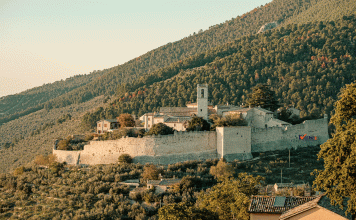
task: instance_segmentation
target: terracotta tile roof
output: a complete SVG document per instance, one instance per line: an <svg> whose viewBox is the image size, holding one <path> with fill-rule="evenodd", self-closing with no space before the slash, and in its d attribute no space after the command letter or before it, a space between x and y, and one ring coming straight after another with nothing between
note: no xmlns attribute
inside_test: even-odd
<svg viewBox="0 0 356 220"><path fill-rule="evenodd" d="M283 213L279 218L281 220L287 219L290 218L290 217L305 211L307 211L315 207L316 207L317 204L321 197L320 196L308 202L293 208Z"/></svg>
<svg viewBox="0 0 356 220"><path fill-rule="evenodd" d="M118 122L117 119L106 119L98 121L99 122L103 121L107 121L111 123L116 122Z"/></svg>
<svg viewBox="0 0 356 220"><path fill-rule="evenodd" d="M160 107L160 114L175 116L190 116L194 113L197 113L197 109L196 108L180 107Z"/></svg>
<svg viewBox="0 0 356 220"><path fill-rule="evenodd" d="M185 123L183 122L187 121L191 120L191 117L169 117L171 118L167 118L165 121L165 123Z"/></svg>
<svg viewBox="0 0 356 220"><path fill-rule="evenodd" d="M260 111L267 113L268 113L272 114L273 112L266 109L264 109L260 107L256 107L253 109Z"/></svg>
<svg viewBox="0 0 356 220"><path fill-rule="evenodd" d="M348 199L346 197L343 202L344 209L342 210L337 204L336 206L332 205L331 206L330 199L326 196L322 195L306 203L289 210L283 213L279 218L280 220L284 220L314 208L317 207L322 207L331 211L345 218L346 219L352 220L352 216L349 212L348 215L344 215L347 208L347 203Z"/></svg>
<svg viewBox="0 0 356 220"><path fill-rule="evenodd" d="M280 214L284 212L297 206L301 205L314 199L316 198L314 197L303 197L293 196L285 197L285 201L283 206L275 206L275 204L276 196L252 196L250 206L248 211L251 213L273 213Z"/></svg>

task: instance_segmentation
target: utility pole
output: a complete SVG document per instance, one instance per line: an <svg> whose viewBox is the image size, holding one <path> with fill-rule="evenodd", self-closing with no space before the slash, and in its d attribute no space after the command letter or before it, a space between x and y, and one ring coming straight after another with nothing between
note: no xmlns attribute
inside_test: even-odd
<svg viewBox="0 0 356 220"><path fill-rule="evenodd" d="M281 170L281 184L282 182L282 168Z"/></svg>

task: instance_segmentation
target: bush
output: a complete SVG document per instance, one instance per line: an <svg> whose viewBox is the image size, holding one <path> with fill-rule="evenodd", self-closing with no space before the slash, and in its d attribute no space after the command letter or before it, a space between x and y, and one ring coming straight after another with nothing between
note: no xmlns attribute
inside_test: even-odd
<svg viewBox="0 0 356 220"><path fill-rule="evenodd" d="M120 163L131 163L132 161L132 157L128 154L123 154L119 156L118 161Z"/></svg>
<svg viewBox="0 0 356 220"><path fill-rule="evenodd" d="M23 174L25 170L24 166L23 166L16 168L14 171L14 176L15 176Z"/></svg>
<svg viewBox="0 0 356 220"><path fill-rule="evenodd" d="M209 131L210 129L210 124L205 120L201 117L193 117L188 123L188 125L186 129L188 131Z"/></svg>
<svg viewBox="0 0 356 220"><path fill-rule="evenodd" d="M157 123L159 124L154 124L151 129L147 132L147 135L165 135L172 134L174 133L174 129L162 123Z"/></svg>

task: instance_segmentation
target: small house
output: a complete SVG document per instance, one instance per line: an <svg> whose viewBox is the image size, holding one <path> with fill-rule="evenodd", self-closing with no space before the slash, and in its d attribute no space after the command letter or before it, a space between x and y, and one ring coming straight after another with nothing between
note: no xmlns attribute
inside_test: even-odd
<svg viewBox="0 0 356 220"><path fill-rule="evenodd" d="M173 178L171 179L152 180L148 180L147 184L147 188L150 189L155 188L155 193L160 194L158 193L162 193L174 188L174 186L179 184L181 180L182 179L178 179Z"/></svg>
<svg viewBox="0 0 356 220"><path fill-rule="evenodd" d="M285 197L287 196L252 196L250 204L248 211L250 214L250 220L266 220L264 219L273 220L278 220L279 218L284 212L303 204L313 200L316 197L307 197L291 196Z"/></svg>
<svg viewBox="0 0 356 220"><path fill-rule="evenodd" d="M298 219L309 220L350 220L355 219L349 212L346 216L345 212L347 207L347 200L349 199L344 199L343 204L343 210L337 205L331 205L330 199L326 196L322 195L306 203L291 209L283 213L279 218L281 220L294 220Z"/></svg>
<svg viewBox="0 0 356 220"><path fill-rule="evenodd" d="M107 132L110 132L114 130L119 128L119 121L118 123L117 119L104 119L106 120L101 120L97 122L97 133L100 134Z"/></svg>

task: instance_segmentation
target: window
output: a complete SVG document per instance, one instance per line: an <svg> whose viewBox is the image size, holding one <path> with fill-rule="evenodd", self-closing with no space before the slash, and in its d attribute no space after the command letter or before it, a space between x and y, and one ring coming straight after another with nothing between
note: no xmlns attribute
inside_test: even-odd
<svg viewBox="0 0 356 220"><path fill-rule="evenodd" d="M148 120L149 122L151 118L148 118Z"/></svg>
<svg viewBox="0 0 356 220"><path fill-rule="evenodd" d="M98 124L98 127L101 127L101 124Z"/></svg>
<svg viewBox="0 0 356 220"><path fill-rule="evenodd" d="M201 98L204 98L204 89L201 89Z"/></svg>
<svg viewBox="0 0 356 220"><path fill-rule="evenodd" d="M174 124L174 127L176 127L176 124Z"/></svg>
<svg viewBox="0 0 356 220"><path fill-rule="evenodd" d="M147 126L150 127L150 125Z"/></svg>
<svg viewBox="0 0 356 220"><path fill-rule="evenodd" d="M199 110L202 112L202 109Z"/></svg>
<svg viewBox="0 0 356 220"><path fill-rule="evenodd" d="M104 127L107 127L107 124L104 124Z"/></svg>

